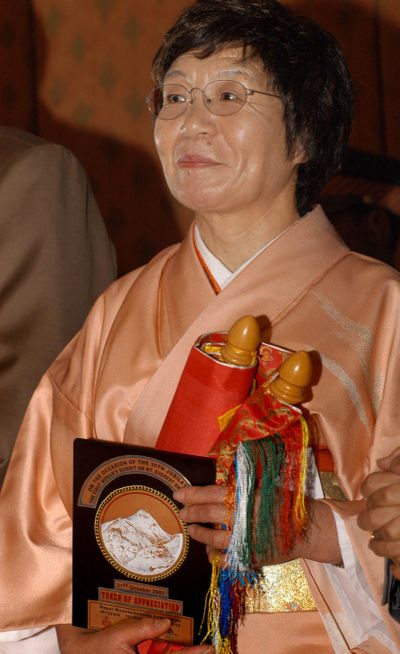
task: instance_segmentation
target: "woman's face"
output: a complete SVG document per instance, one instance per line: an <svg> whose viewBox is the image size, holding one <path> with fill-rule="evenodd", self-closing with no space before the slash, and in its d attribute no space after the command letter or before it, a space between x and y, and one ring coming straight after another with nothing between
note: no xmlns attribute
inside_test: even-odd
<svg viewBox="0 0 400 654"><path fill-rule="evenodd" d="M213 115L204 105L200 91L194 91L193 100L182 115L171 120L155 119L155 142L170 192L184 205L192 209L198 214L261 211L278 209L293 210L295 203L296 164L303 159L293 156L288 159L282 101L278 98L259 94L249 96L245 105L236 114L225 116ZM237 80L248 88L263 91L271 91L261 61L256 59L241 62L242 48L227 48L204 59L199 59L190 51L175 60L165 77L164 83L181 84L190 90L194 87L203 89L206 84L214 80Z"/></svg>

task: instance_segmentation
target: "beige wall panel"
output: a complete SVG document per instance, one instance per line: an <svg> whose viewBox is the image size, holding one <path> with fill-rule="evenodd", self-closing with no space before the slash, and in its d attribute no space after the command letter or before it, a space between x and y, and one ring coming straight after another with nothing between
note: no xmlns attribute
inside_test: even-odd
<svg viewBox="0 0 400 654"><path fill-rule="evenodd" d="M169 243L179 240L181 231L179 213L173 209L172 201L165 187L153 144L152 119L143 101L152 84L150 77L151 61L165 31L186 2L174 0L34 0L38 49L40 53L41 71L39 86L39 129L43 136L66 145L74 151L89 173L101 210L118 251L119 269L121 274L145 262L160 249Z"/></svg>

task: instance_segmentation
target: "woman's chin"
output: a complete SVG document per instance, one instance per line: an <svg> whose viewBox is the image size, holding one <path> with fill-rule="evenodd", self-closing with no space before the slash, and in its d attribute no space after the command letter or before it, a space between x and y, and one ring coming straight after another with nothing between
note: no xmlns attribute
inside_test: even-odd
<svg viewBox="0 0 400 654"><path fill-rule="evenodd" d="M196 213L223 212L229 210L227 199L227 197L221 197L221 194L209 193L204 193L176 194L175 197L180 204Z"/></svg>

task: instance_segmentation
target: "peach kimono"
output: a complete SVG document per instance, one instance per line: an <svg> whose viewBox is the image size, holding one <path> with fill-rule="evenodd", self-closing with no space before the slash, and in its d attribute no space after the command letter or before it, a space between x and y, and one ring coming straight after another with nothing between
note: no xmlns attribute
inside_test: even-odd
<svg viewBox="0 0 400 654"><path fill-rule="evenodd" d="M303 561L305 573L318 610L249 614L240 632L239 645L242 654L259 654L267 649L275 654L346 652L389 653L400 649L398 627L379 606L383 579L383 562L367 550L368 536L359 530L353 517L359 507L359 489L362 479L374 466L377 458L392 451L399 442L400 404L398 397L400 376L400 286L398 273L377 261L349 252L330 225L319 207L290 227L216 295L195 252L190 232L182 244L165 249L151 263L115 282L97 302L80 334L71 342L42 379L27 411L0 501L0 629L9 630L71 621L71 551L72 443L76 436L154 445L192 344L201 333L227 329L239 316L249 313L268 317L272 342L290 349L316 350L321 358L321 373L308 406L319 426L319 438L332 452L337 479L348 500L331 503L344 520L349 538L358 561L351 586L356 595L353 606L341 595L341 569L327 575L329 566Z"/></svg>

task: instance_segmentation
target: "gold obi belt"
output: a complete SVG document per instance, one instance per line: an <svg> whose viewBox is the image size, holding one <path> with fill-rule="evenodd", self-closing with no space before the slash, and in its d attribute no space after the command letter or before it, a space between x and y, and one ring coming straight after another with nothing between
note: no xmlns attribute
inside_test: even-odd
<svg viewBox="0 0 400 654"><path fill-rule="evenodd" d="M246 600L246 613L252 613L265 612L269 613L282 612L305 611L315 611L317 608L302 567L300 561L298 559L285 563L267 566L262 567L262 575L258 586L247 595Z"/></svg>

